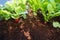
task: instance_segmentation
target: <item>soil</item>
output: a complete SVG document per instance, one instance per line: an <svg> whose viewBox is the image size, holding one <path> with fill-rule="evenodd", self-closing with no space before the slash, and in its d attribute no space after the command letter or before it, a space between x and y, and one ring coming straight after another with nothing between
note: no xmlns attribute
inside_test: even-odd
<svg viewBox="0 0 60 40"><path fill-rule="evenodd" d="M49 23L45 25L45 24L42 23L39 19L33 18L28 17L28 18L24 20L20 19L21 20L17 23L13 20L15 19L13 19L6 21L4 20L0 22L0 40L60 40L60 29L56 28L55 28L51 25Z"/></svg>

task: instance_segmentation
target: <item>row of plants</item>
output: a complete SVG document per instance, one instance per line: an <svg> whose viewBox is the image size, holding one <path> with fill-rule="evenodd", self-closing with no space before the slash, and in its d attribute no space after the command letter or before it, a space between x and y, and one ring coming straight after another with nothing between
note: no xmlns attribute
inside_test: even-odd
<svg viewBox="0 0 60 40"><path fill-rule="evenodd" d="M26 19L26 14L28 14L28 9L32 9L33 10L33 13L35 16L36 14L39 15L37 14L37 10L39 10L41 15L42 14L45 22L49 22L53 18L60 16L60 1L59 0L19 0L17 1L17 0L12 0L12 2L6 2L6 4L2 8L0 7L0 21L1 19L9 20L10 18L13 18L13 19L18 19L18 18L23 17L24 19ZM60 23L59 22L56 22L53 20L53 26L56 27L60 28ZM56 25L56 24L58 24ZM39 9L40 9L40 10Z"/></svg>

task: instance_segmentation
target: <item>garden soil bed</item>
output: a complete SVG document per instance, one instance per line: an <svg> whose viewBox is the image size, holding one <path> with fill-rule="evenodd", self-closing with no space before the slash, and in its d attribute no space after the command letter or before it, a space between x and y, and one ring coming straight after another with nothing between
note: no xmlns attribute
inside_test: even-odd
<svg viewBox="0 0 60 40"><path fill-rule="evenodd" d="M20 20L20 22L18 23L14 22L13 18L12 20L5 21L1 21L0 24L0 40L29 40L24 33L24 32L28 32L27 35L31 36L30 37L30 40L60 40L60 29L55 28L53 27L49 24L43 24L42 21L41 23L39 19L32 18L28 18L25 20ZM28 33L29 33L30 34L28 34Z"/></svg>

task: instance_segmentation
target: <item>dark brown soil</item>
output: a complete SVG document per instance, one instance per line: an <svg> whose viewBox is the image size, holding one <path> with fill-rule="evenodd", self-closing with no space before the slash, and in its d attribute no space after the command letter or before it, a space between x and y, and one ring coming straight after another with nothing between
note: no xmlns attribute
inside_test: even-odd
<svg viewBox="0 0 60 40"><path fill-rule="evenodd" d="M31 18L27 18L27 19L23 21L23 19L21 22L21 19L19 23L15 23L13 19L8 21L1 21L0 24L0 40L28 40L25 34L24 33L24 32L28 32L29 30L30 35L28 35L32 38L29 40L60 40L60 29L54 28L52 26L47 24L47 25L41 23L39 19ZM24 31L23 32L23 30L24 30Z"/></svg>

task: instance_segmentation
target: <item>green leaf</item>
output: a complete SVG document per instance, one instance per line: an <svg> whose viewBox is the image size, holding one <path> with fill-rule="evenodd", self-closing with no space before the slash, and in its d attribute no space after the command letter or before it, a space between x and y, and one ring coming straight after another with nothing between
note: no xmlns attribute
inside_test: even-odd
<svg viewBox="0 0 60 40"><path fill-rule="evenodd" d="M47 20L49 20L55 17L60 16L60 12L56 12L58 13L49 13L47 16Z"/></svg>
<svg viewBox="0 0 60 40"><path fill-rule="evenodd" d="M60 1L60 0L55 0L55 2L59 3Z"/></svg>
<svg viewBox="0 0 60 40"><path fill-rule="evenodd" d="M0 14L4 19L5 17L5 21L6 20L10 19L11 13L5 10L1 10L1 14Z"/></svg>
<svg viewBox="0 0 60 40"><path fill-rule="evenodd" d="M19 18L19 14L11 14L11 17L14 19L18 19Z"/></svg>
<svg viewBox="0 0 60 40"><path fill-rule="evenodd" d="M12 11L14 10L15 6L15 5L8 2L7 1L4 7L6 7L4 8L11 12Z"/></svg>
<svg viewBox="0 0 60 40"><path fill-rule="evenodd" d="M26 19L26 15L25 14L21 16L24 17L22 18Z"/></svg>
<svg viewBox="0 0 60 40"><path fill-rule="evenodd" d="M60 28L60 23L58 22L53 22L53 27L58 28L56 27Z"/></svg>
<svg viewBox="0 0 60 40"><path fill-rule="evenodd" d="M48 4L47 7L48 12L50 13L54 13L54 9L52 5L50 4Z"/></svg>

